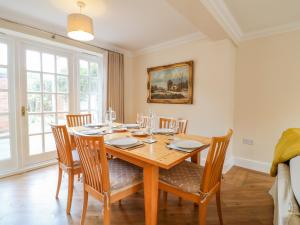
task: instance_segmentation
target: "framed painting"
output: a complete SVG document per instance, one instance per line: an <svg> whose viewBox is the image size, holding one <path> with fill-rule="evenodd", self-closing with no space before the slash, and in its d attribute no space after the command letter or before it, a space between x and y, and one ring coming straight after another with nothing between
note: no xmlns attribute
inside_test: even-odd
<svg viewBox="0 0 300 225"><path fill-rule="evenodd" d="M150 103L180 104L193 104L193 61L186 61L188 62L177 63L169 65L154 67L147 69L148 75L148 81L147 85L148 91L148 95L147 102Z"/></svg>

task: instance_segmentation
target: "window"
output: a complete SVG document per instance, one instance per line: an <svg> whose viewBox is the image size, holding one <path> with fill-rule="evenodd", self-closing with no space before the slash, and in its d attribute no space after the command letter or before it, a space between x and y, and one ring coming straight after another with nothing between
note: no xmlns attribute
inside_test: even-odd
<svg viewBox="0 0 300 225"><path fill-rule="evenodd" d="M35 49L27 48L26 51L26 68L27 88L26 92L27 99L28 121L29 149L29 154L34 155L56 150L55 144L49 123L64 123L66 114L69 113L69 72L68 57L57 54Z"/></svg>
<svg viewBox="0 0 300 225"><path fill-rule="evenodd" d="M102 96L103 86L103 78L101 62L101 57L83 57L79 59L79 109L80 113L91 113L92 115L93 121L97 122L101 122L102 120L103 105L102 101L103 95Z"/></svg>
<svg viewBox="0 0 300 225"><path fill-rule="evenodd" d="M8 45L0 40L0 161L9 159L11 158L10 143L10 136L9 115L9 86L8 65Z"/></svg>

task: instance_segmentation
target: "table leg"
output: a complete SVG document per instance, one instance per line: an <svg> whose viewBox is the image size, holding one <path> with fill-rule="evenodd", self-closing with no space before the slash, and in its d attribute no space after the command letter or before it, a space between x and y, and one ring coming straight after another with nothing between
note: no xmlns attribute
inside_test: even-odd
<svg viewBox="0 0 300 225"><path fill-rule="evenodd" d="M196 165L200 165L201 158L200 157L200 152L198 152L192 156L191 159L192 162L198 164Z"/></svg>
<svg viewBox="0 0 300 225"><path fill-rule="evenodd" d="M158 181L159 171L158 167L149 165L149 166L144 167L144 191L145 211L145 215L146 225L156 225L157 223L157 218L158 198Z"/></svg>

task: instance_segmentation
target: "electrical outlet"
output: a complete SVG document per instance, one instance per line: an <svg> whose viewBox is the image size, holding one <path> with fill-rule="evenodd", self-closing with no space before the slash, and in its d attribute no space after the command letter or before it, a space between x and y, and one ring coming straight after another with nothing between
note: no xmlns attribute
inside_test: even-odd
<svg viewBox="0 0 300 225"><path fill-rule="evenodd" d="M248 145L254 145L254 143L253 139L250 139L244 138L242 141L243 144Z"/></svg>

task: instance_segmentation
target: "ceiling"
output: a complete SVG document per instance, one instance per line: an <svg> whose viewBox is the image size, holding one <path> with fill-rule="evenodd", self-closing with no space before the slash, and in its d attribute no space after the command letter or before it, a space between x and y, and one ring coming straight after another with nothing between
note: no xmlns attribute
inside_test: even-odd
<svg viewBox="0 0 300 225"><path fill-rule="evenodd" d="M245 33L257 32L268 29L273 29L285 26L290 26L294 25L299 27L300 19L300 0L224 0L230 12L239 26L242 32Z"/></svg>
<svg viewBox="0 0 300 225"><path fill-rule="evenodd" d="M87 5L82 12L92 17L94 22L95 35L97 40L103 42L110 43L118 47L133 51L188 35L199 32L195 26L176 11L164 0L83 0ZM47 31L55 32L66 35L67 14L80 11L76 5L76 0L8 0L0 0L0 16L14 21L41 28L47 27Z"/></svg>
<svg viewBox="0 0 300 225"><path fill-rule="evenodd" d="M95 43L99 44L103 47L111 46L114 48L128 50L131 52L136 52L156 46L167 45L167 43L178 43L183 40L189 40L196 35L201 36L206 36L214 40L229 38L236 43L240 41L265 35L269 35L273 33L284 32L294 29L300 29L300 0L82 0L87 4L82 12L87 15L93 18L95 34L96 38ZM0 0L0 17L64 35L66 35L67 15L79 11L75 0Z"/></svg>

